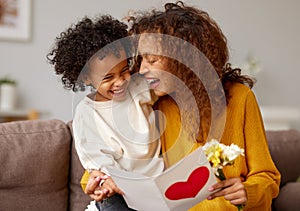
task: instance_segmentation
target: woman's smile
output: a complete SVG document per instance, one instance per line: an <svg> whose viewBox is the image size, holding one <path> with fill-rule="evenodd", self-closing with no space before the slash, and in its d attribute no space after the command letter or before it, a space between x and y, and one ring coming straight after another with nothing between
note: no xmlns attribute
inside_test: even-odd
<svg viewBox="0 0 300 211"><path fill-rule="evenodd" d="M146 78L149 85L151 89L153 89L157 88L160 84L160 79L154 78Z"/></svg>

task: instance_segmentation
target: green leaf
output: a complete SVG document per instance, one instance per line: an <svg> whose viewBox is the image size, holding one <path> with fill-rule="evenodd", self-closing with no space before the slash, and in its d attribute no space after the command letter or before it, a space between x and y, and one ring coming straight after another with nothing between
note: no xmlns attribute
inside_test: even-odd
<svg viewBox="0 0 300 211"><path fill-rule="evenodd" d="M4 78L0 78L0 85L4 84L8 84L15 85L17 84L16 80L12 79L8 77L2 77Z"/></svg>

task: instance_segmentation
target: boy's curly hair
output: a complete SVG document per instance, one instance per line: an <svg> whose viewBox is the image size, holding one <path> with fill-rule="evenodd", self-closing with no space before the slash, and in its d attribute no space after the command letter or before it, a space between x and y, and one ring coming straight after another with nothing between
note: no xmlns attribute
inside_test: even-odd
<svg viewBox="0 0 300 211"><path fill-rule="evenodd" d="M95 18L94 20L87 17L82 18L77 24L72 25L57 37L56 37L53 49L47 54L47 58L50 64L54 66L55 71L57 75L62 75L61 79L65 89L76 91L79 90L84 90L84 85L83 81L77 80L80 74L88 60L99 50L105 46L115 41L126 37L128 33L126 24L121 22L118 20L113 18L109 15L103 15ZM110 49L111 52L118 56L119 49Z"/></svg>

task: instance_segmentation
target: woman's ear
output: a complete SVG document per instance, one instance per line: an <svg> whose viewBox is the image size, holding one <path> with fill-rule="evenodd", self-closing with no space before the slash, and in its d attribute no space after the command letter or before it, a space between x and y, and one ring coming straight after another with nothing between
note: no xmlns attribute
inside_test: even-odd
<svg viewBox="0 0 300 211"><path fill-rule="evenodd" d="M84 81L84 84L88 86L92 84L92 83L87 74L82 74L84 75L81 75L80 79L83 83Z"/></svg>

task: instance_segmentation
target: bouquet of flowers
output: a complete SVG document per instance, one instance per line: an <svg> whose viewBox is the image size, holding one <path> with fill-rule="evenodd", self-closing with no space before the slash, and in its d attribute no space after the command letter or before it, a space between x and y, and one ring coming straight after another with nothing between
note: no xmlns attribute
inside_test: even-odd
<svg viewBox="0 0 300 211"><path fill-rule="evenodd" d="M240 155L244 156L244 149L240 148L240 147L234 144L232 144L229 146L225 145L221 143L217 140L216 139L212 139L212 140L206 143L202 148L207 157L208 160L211 164L215 172L216 177L221 180L225 180L226 178L223 172L223 167L228 165L232 165L237 157ZM242 210L244 206L242 205L237 205L238 209L238 210Z"/></svg>

